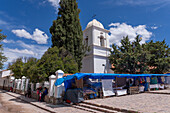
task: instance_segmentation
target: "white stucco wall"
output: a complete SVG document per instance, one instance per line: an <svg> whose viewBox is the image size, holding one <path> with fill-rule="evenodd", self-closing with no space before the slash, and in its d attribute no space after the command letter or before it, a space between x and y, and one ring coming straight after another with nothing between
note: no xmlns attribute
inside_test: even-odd
<svg viewBox="0 0 170 113"><path fill-rule="evenodd" d="M94 60L92 59L94 59L92 55L88 56L87 55L84 59L83 57L82 63L82 67L81 72L84 73L94 73Z"/></svg>
<svg viewBox="0 0 170 113"><path fill-rule="evenodd" d="M88 37L88 46L92 45L93 44L92 31L92 27L91 27L87 29L83 32L83 40L84 42L87 37Z"/></svg>
<svg viewBox="0 0 170 113"><path fill-rule="evenodd" d="M109 67L108 64L109 66L108 62L108 58L99 56L94 56L94 73L107 73L109 69ZM103 67L103 65L104 65L104 66Z"/></svg>
<svg viewBox="0 0 170 113"><path fill-rule="evenodd" d="M94 55L98 55L108 57L110 53L109 48L105 48L100 46L93 46L93 53Z"/></svg>
<svg viewBox="0 0 170 113"><path fill-rule="evenodd" d="M105 68L106 67L101 65L106 64L106 59L98 56L95 56L94 59L94 65L95 69L94 67L94 73L104 73Z"/></svg>
<svg viewBox="0 0 170 113"><path fill-rule="evenodd" d="M3 86L4 80L3 78L0 78L0 86Z"/></svg>
<svg viewBox="0 0 170 113"><path fill-rule="evenodd" d="M0 86L3 86L8 87L10 85L10 81L9 78L0 78L1 79L0 82Z"/></svg>

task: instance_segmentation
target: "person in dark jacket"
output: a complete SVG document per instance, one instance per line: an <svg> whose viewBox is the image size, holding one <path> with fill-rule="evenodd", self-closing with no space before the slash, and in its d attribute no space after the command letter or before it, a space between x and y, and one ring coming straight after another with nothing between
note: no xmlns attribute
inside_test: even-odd
<svg viewBox="0 0 170 113"><path fill-rule="evenodd" d="M31 88L28 88L27 93L26 92L25 97L28 96L30 99L31 97Z"/></svg>
<svg viewBox="0 0 170 113"><path fill-rule="evenodd" d="M45 97L48 93L48 89L45 87L44 86L44 90L41 97L41 101L44 102L44 99Z"/></svg>

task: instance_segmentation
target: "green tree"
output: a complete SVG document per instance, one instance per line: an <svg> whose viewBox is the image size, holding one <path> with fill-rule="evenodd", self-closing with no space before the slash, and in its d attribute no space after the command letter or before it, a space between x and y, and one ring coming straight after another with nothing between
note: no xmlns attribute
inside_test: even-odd
<svg viewBox="0 0 170 113"><path fill-rule="evenodd" d="M38 67L36 66L37 62L37 59L32 57L21 57L19 58L18 58L11 63L8 64L8 69L12 70L12 73L13 71L15 77L19 79L20 77L20 79L24 76L25 76L30 79L30 81L34 83L39 82L39 78L38 75L39 75L38 71Z"/></svg>
<svg viewBox="0 0 170 113"><path fill-rule="evenodd" d="M25 60L23 67L23 76L28 77L26 78L31 78L30 75L31 77L32 73L30 70L31 67L35 65L36 65L37 61L37 59L33 57L29 57L29 58L26 57L24 58Z"/></svg>
<svg viewBox="0 0 170 113"><path fill-rule="evenodd" d="M39 59L36 64L32 65L27 72L29 75L30 82L34 83L41 82L47 80L47 76L45 72L42 68L43 67L38 67Z"/></svg>
<svg viewBox="0 0 170 113"><path fill-rule="evenodd" d="M41 77L48 78L48 76L53 75L51 74L55 74L55 71L59 69L63 70L64 68L63 63L60 57L58 56L59 52L58 48L57 47L51 48L50 48L46 51L42 57L37 63L38 70L40 70L39 75L41 79Z"/></svg>
<svg viewBox="0 0 170 113"><path fill-rule="evenodd" d="M12 62L12 64L7 68L11 70L12 70L12 71L14 74L15 78L20 78L24 75L23 72L24 64L22 56L21 58L18 58Z"/></svg>
<svg viewBox="0 0 170 113"><path fill-rule="evenodd" d="M65 73L69 73L73 74L77 72L78 72L78 65L72 54L69 53L71 52L68 52L65 48L61 47L59 50L59 58L60 56L62 60L64 65L64 71Z"/></svg>
<svg viewBox="0 0 170 113"><path fill-rule="evenodd" d="M164 39L162 42L158 41L154 42L152 40L149 42L141 45L140 42L142 39L137 36L134 42L130 42L128 37L129 36L125 37L121 40L121 46L112 45L113 51L111 51L111 54L109 58L110 59L110 63L114 66L113 67L112 69L117 73L132 73L130 74L139 73L165 73L169 71L170 71L170 49L166 43Z"/></svg>
<svg viewBox="0 0 170 113"><path fill-rule="evenodd" d="M148 54L150 57L149 62L148 60L147 64L150 68L150 73L165 73L169 71L170 71L170 50L169 46L165 43L165 40L161 41L152 42L154 41L152 39L151 41L145 44L144 47L147 52L148 50Z"/></svg>
<svg viewBox="0 0 170 113"><path fill-rule="evenodd" d="M48 77L53 74L55 74L56 71L60 69L64 71L66 73L74 73L78 72L78 66L72 55L67 51L66 50L66 49L62 47L59 49L55 46L56 47L49 48L44 54L41 59L37 61L36 65L31 66L30 70L29 68L30 76L35 77L37 78L33 78L39 81L49 80L48 79Z"/></svg>
<svg viewBox="0 0 170 113"><path fill-rule="evenodd" d="M78 3L75 1L77 0L60 0L60 6L57 19L53 21L53 24L50 29L50 33L52 34L52 47L56 47L55 46L59 48L64 47L68 52L72 54L78 65L78 68L80 71L82 63L81 62L85 52L84 45L82 44L83 36L82 28L81 27L79 17L80 9L78 9Z"/></svg>
<svg viewBox="0 0 170 113"><path fill-rule="evenodd" d="M3 67L3 63L7 61L7 59L3 54L3 44L0 44L0 69L4 68ZM1 33L2 30L0 28L0 42L1 42L7 37Z"/></svg>
<svg viewBox="0 0 170 113"><path fill-rule="evenodd" d="M148 71L148 67L146 63L148 61L149 57L147 56L147 52L142 50L144 49L142 47L140 44L141 38L139 38L139 36L136 37L134 42L130 42L128 37L129 36L125 37L121 40L121 46L112 45L113 51L111 51L111 54L109 58L110 62L113 66L112 70L113 69L116 73L128 73L132 74L139 73L146 73Z"/></svg>

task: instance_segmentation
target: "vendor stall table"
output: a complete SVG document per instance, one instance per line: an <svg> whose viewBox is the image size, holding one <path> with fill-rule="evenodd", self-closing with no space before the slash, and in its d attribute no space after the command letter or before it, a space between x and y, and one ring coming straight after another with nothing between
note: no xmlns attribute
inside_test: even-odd
<svg viewBox="0 0 170 113"><path fill-rule="evenodd" d="M154 89L154 90L159 88L159 85L157 84L150 84L150 89Z"/></svg>
<svg viewBox="0 0 170 113"><path fill-rule="evenodd" d="M129 89L129 94L135 94L139 93L139 87L137 86L131 86Z"/></svg>
<svg viewBox="0 0 170 113"><path fill-rule="evenodd" d="M165 89L165 85L163 84L158 84L159 89Z"/></svg>
<svg viewBox="0 0 170 113"><path fill-rule="evenodd" d="M144 92L145 87L143 86L139 86L139 92Z"/></svg>
<svg viewBox="0 0 170 113"><path fill-rule="evenodd" d="M114 91L116 92L116 96L127 95L127 89L120 89L122 90L118 90Z"/></svg>

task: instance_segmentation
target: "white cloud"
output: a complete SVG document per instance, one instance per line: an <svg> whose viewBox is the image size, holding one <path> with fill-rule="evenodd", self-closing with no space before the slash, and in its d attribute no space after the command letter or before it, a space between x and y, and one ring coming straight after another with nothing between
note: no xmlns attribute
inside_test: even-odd
<svg viewBox="0 0 170 113"><path fill-rule="evenodd" d="M21 54L30 55L34 55L34 52L27 49L20 50L16 48L17 49L8 49L8 51L13 52L19 54L17 53Z"/></svg>
<svg viewBox="0 0 170 113"><path fill-rule="evenodd" d="M35 29L34 33L33 31L32 39L36 41L38 44L46 44L47 42L48 37L47 34L46 34L42 31L38 29Z"/></svg>
<svg viewBox="0 0 170 113"><path fill-rule="evenodd" d="M159 27L155 26L152 26L151 29L157 29Z"/></svg>
<svg viewBox="0 0 170 113"><path fill-rule="evenodd" d="M119 23L112 23L108 26L119 26L121 24Z"/></svg>
<svg viewBox="0 0 170 113"><path fill-rule="evenodd" d="M7 64L20 57L26 57L24 56L29 57L33 57L34 56L34 52L27 49L23 49L19 50L18 48L12 49L8 48L4 48L4 54L8 59L9 60L5 63Z"/></svg>
<svg viewBox="0 0 170 113"><path fill-rule="evenodd" d="M34 52L34 57L38 58L42 58L41 57L44 53L49 47L48 46L44 46L34 45L27 44L21 41L17 41L18 45L22 47L23 48L25 48Z"/></svg>
<svg viewBox="0 0 170 113"><path fill-rule="evenodd" d="M142 39L141 43L145 43L148 39L149 40L152 35L152 32L150 32L146 29L146 25L139 25L134 27L131 25L129 25L125 23L112 23L108 26L110 26L110 32L111 34L109 38L110 44L113 44L120 45L120 42L122 38L128 36L130 41L134 41L136 36L139 35L143 38Z"/></svg>
<svg viewBox="0 0 170 113"><path fill-rule="evenodd" d="M21 41L15 41L11 40L16 44L16 46L20 47L20 49L16 48L12 49L14 48L4 48L4 54L8 59L9 60L5 63L6 65L10 62L11 62L16 59L20 57L34 57L40 59L41 57L44 53L49 47L46 46L34 45L27 44Z"/></svg>
<svg viewBox="0 0 170 113"><path fill-rule="evenodd" d="M102 2L105 4L109 4L124 5L140 5L141 6L142 5L147 6L145 5L149 6L147 5L153 5L168 4L170 1L170 0L106 0Z"/></svg>
<svg viewBox="0 0 170 113"><path fill-rule="evenodd" d="M2 42L5 43L15 43L15 41L11 40L4 39Z"/></svg>
<svg viewBox="0 0 170 113"><path fill-rule="evenodd" d="M39 44L47 44L47 39L50 38L46 35L48 34L46 34L42 31L38 29L35 29L35 30L32 35L24 29L19 29L17 30L12 30L12 31L16 36L21 37L28 39L31 39L35 41Z"/></svg>
<svg viewBox="0 0 170 113"><path fill-rule="evenodd" d="M12 31L15 35L19 37L23 37L28 39L32 39L32 38L31 34L26 31L27 30L21 29L22 30L17 29L19 30L12 30Z"/></svg>
<svg viewBox="0 0 170 113"><path fill-rule="evenodd" d="M1 28L9 30L10 29L14 27L13 25L8 22L1 19L0 20L0 26Z"/></svg>
<svg viewBox="0 0 170 113"><path fill-rule="evenodd" d="M8 25L8 23L6 21L2 20L0 20L0 25Z"/></svg>
<svg viewBox="0 0 170 113"><path fill-rule="evenodd" d="M140 6L138 7L143 6L150 6L154 9L152 10L153 12L158 10L166 6L169 6L170 4L170 0L104 0L100 2L102 3L100 4L108 5L106 6L110 5L114 5L115 7L115 5L122 6L126 5L131 6Z"/></svg>
<svg viewBox="0 0 170 113"><path fill-rule="evenodd" d="M16 23L16 21L15 23L16 19L10 16L9 16L4 12L0 11L0 15L2 16L0 19L0 28L3 29L11 30L15 28L16 29L27 28L23 25L17 25L13 24Z"/></svg>
<svg viewBox="0 0 170 113"><path fill-rule="evenodd" d="M51 4L55 9L57 13L59 5L60 0L46 0L51 3Z"/></svg>

